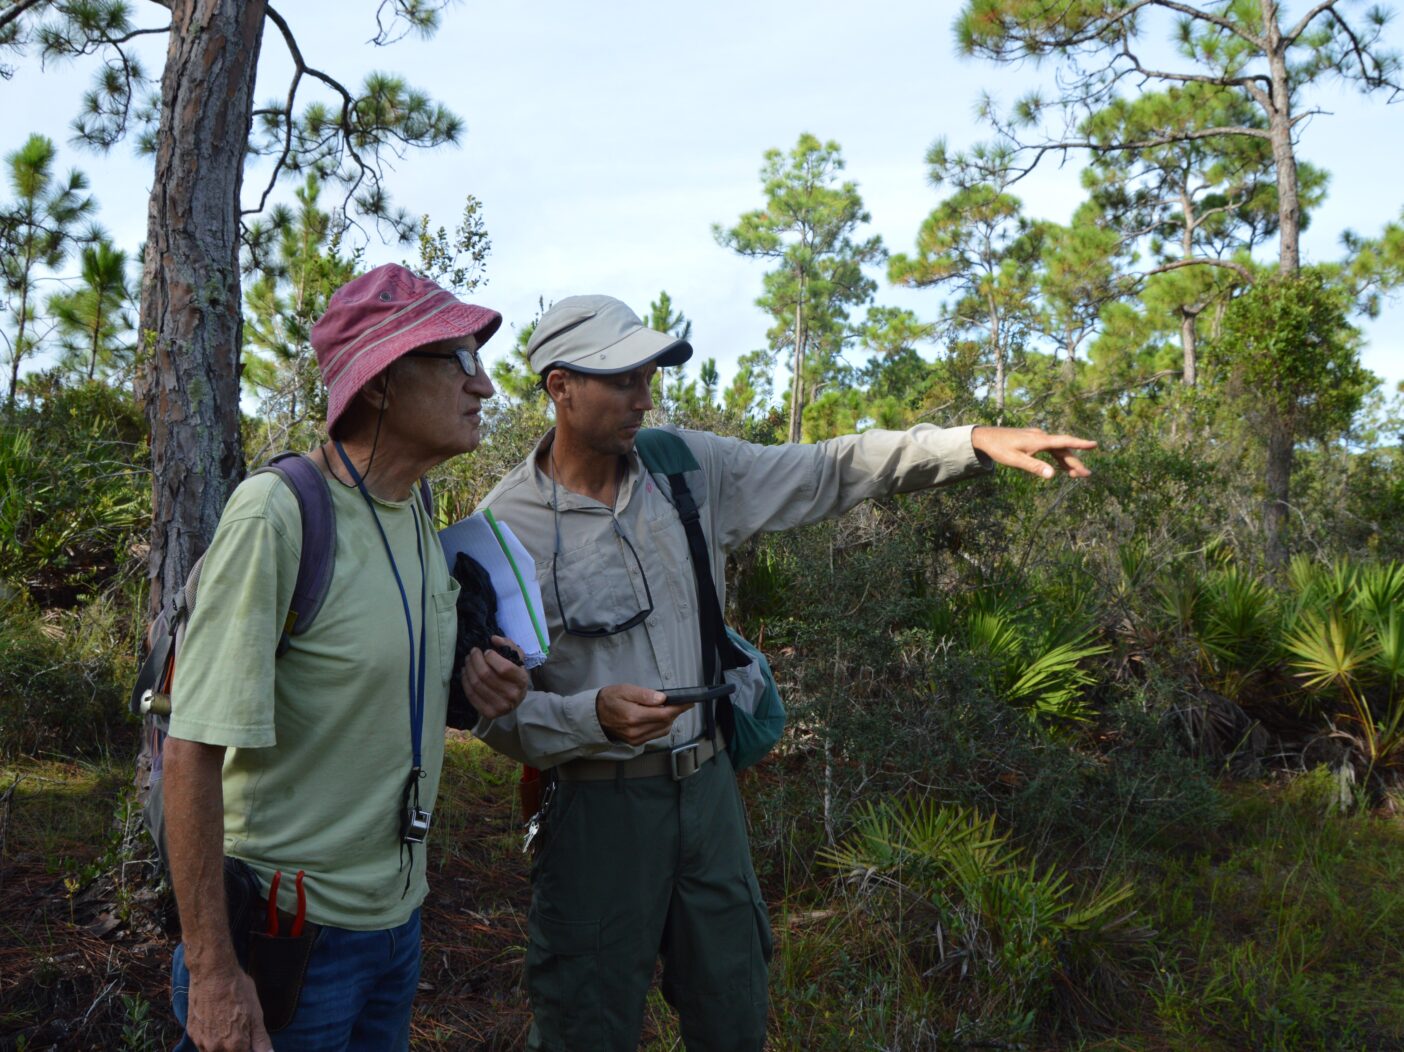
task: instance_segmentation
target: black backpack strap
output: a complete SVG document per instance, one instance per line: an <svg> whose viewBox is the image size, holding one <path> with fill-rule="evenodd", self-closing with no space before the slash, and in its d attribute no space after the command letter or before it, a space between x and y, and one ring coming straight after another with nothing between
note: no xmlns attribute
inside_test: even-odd
<svg viewBox="0 0 1404 1052"><path fill-rule="evenodd" d="M293 492L299 504L302 532L299 566L291 602L280 633L276 654L280 656L286 651L291 637L307 630L315 619L328 590L335 562L335 514L326 480L311 459L301 453L287 452L277 455L255 473L267 471L278 475Z"/></svg>
<svg viewBox="0 0 1404 1052"><path fill-rule="evenodd" d="M429 519L430 525L433 525L435 511L433 495L431 487L427 477L421 477L419 481L419 491L422 505Z"/></svg>
<svg viewBox="0 0 1404 1052"><path fill-rule="evenodd" d="M660 429L643 429L637 436L636 447L645 466L652 472L656 469L667 481L673 504L684 527L695 577L698 600L704 681L709 684L721 682L721 671L741 667L749 663L749 659L732 643L726 632L724 618L711 569L710 555L700 520L700 512L687 481L687 473L701 468L681 437ZM709 705L707 712L707 734L712 737L712 710Z"/></svg>

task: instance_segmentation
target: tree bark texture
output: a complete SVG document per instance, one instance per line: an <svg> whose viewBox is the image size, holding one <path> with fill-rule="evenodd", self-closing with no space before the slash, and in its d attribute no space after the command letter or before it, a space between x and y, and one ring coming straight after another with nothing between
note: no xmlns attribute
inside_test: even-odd
<svg viewBox="0 0 1404 1052"><path fill-rule="evenodd" d="M1295 275L1300 267L1299 245L1301 217L1294 144L1292 140L1292 102L1284 40L1278 20L1279 9L1275 0L1260 0L1263 11L1271 87L1271 106L1268 113L1270 139L1276 172L1279 220L1279 269L1283 275Z"/></svg>
<svg viewBox="0 0 1404 1052"><path fill-rule="evenodd" d="M799 273L799 293L796 304L795 337L795 344L788 441L794 445L802 441L802 413L804 405L803 376L805 339L803 309L805 283L802 269Z"/></svg>
<svg viewBox="0 0 1404 1052"><path fill-rule="evenodd" d="M1197 385L1197 343L1196 332L1197 314L1182 309L1180 313L1180 322L1183 359L1183 369L1182 380L1184 385L1191 388Z"/></svg>
<svg viewBox="0 0 1404 1052"><path fill-rule="evenodd" d="M153 476L153 517L149 563L152 611L159 610L164 597L181 587L191 564L209 543L226 499L243 474L239 413L239 353L241 342L241 298L238 262L242 172L250 132L254 82L264 22L265 0L173 0L168 52L162 79L161 110L141 295L140 332L143 361L138 390L150 424Z"/></svg>
<svg viewBox="0 0 1404 1052"><path fill-rule="evenodd" d="M1279 221L1279 272L1285 276L1294 276L1300 271L1300 206L1294 144L1292 140L1292 102L1283 34L1278 21L1279 7L1276 0L1261 0L1267 44L1272 104L1269 110L1269 131L1276 172ZM1265 557L1268 567L1281 568L1288 562L1286 533L1295 438L1293 422L1279 410L1279 417L1270 423L1266 471L1266 497L1264 506Z"/></svg>
<svg viewBox="0 0 1404 1052"><path fill-rule="evenodd" d="M1263 511L1265 539L1265 561L1269 567L1280 568L1286 565L1288 552L1286 538L1289 512L1290 482L1294 459L1295 441L1291 425L1275 419L1269 425L1266 471L1265 475L1266 489Z"/></svg>

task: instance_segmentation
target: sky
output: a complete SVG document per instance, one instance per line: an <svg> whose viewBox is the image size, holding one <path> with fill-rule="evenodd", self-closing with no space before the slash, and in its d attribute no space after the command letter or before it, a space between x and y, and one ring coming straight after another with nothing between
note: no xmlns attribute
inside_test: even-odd
<svg viewBox="0 0 1404 1052"><path fill-rule="evenodd" d="M551 0L465 0L447 9L438 35L375 48L374 0L289 0L278 8L292 26L307 62L351 84L373 69L397 73L465 119L461 145L408 154L386 178L396 203L452 229L470 192L480 200L493 247L478 301L502 311L508 329L531 322L538 303L581 293L614 294L642 313L663 289L692 321L697 358L716 357L725 384L739 354L764 346L768 319L755 305L765 267L717 245L711 231L763 203L759 173L767 148L790 149L804 131L838 143L878 232L891 251L911 252L917 228L940 198L926 180L925 151L939 135L960 149L989 138L975 111L982 91L1008 102L1033 85L1052 85L1053 69L1003 67L956 55L952 25L959 6L955 1L848 3L780 0L674 5L622 0L600 5ZM1342 230L1375 233L1404 207L1404 108L1331 87L1314 95L1324 111L1307 126L1298 155L1331 172L1330 192L1302 240L1307 262L1339 259ZM88 172L104 224L121 247L133 248L144 239L151 164L123 145L101 156L68 144L68 126L93 75L92 60L41 67L30 58L1 89L0 148L8 154L35 130L60 141L63 162ZM1065 222L1080 199L1077 163L1042 166L1015 188L1030 214ZM1392 384L1404 381L1404 305L1396 298L1367 329L1363 363ZM272 27L265 36L256 97L260 101L285 94L291 65ZM935 317L939 300L933 291L894 289L879 271L877 301ZM368 262L406 259L410 252L370 237ZM244 181L246 202L260 194L268 169L254 165ZM160 24L166 12L154 3L135 4L141 24ZM484 349L488 360L506 352L511 341L500 336ZM151 72L161 69L163 46L145 50Z"/></svg>

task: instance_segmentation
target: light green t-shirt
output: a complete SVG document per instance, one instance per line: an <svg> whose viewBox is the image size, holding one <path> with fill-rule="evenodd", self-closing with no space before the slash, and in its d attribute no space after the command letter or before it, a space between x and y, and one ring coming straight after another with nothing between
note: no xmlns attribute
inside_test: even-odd
<svg viewBox="0 0 1404 1052"><path fill-rule="evenodd" d="M301 521L295 495L279 478L265 472L241 483L226 506L204 564L195 605L180 652L173 689L170 734L183 739L229 747L223 767L225 853L248 861L266 885L275 869L284 872L279 898L284 909L294 907L293 874L304 869L308 919L350 929L373 930L402 924L427 895L425 847L401 845L403 794L412 758L409 707L410 644L401 598L375 522L359 491L330 483L336 520L336 559L328 593L311 629L275 658L280 622L289 605L299 562ZM433 809L442 765L447 694L455 640L457 583L450 577L435 532L414 497L404 502L375 502L409 599L416 640L420 633L421 572L415 532L423 554L427 626L420 804Z"/></svg>

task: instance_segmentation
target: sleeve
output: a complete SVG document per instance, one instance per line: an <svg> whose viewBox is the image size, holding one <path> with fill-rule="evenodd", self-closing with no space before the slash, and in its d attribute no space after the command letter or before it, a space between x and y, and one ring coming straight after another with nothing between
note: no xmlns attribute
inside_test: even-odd
<svg viewBox="0 0 1404 1052"><path fill-rule="evenodd" d="M685 432L707 476L717 540L727 552L733 550L757 532L781 530L840 515L862 501L951 483L993 469L993 461L974 449L971 439L972 425L949 429L922 423L906 431L872 430L808 445L763 446L699 432Z"/></svg>
<svg viewBox="0 0 1404 1052"><path fill-rule="evenodd" d="M245 482L230 500L206 555L195 602L175 664L169 734L180 739L246 749L276 745L274 715L274 669L281 614L290 603L299 555L300 529L294 542L288 538L287 508L276 508L284 491L295 517L296 499L275 476L262 475Z"/></svg>
<svg viewBox="0 0 1404 1052"><path fill-rule="evenodd" d="M599 687L565 695L544 691L530 690L517 708L510 713L495 720L480 718L473 734L498 752L536 768L547 769L580 757L628 747L622 743L610 741L598 721L595 700Z"/></svg>

